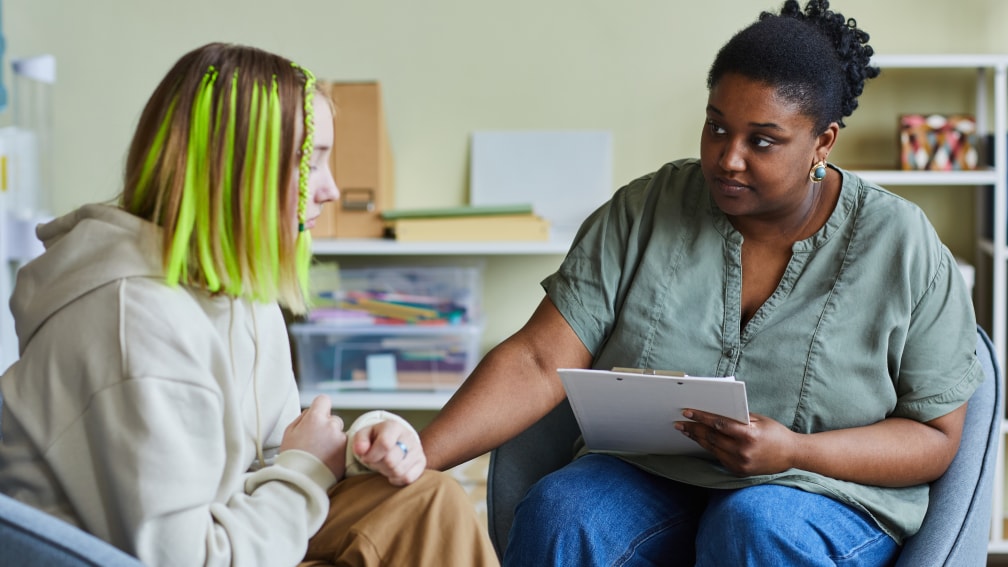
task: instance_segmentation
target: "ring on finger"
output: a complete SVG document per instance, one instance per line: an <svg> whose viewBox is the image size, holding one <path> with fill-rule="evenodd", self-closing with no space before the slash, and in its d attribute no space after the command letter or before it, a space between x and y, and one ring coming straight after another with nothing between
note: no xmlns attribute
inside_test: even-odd
<svg viewBox="0 0 1008 567"><path fill-rule="evenodd" d="M407 458L408 452L408 448L406 444L404 442L400 441L396 441L395 444L402 450L403 454L403 459Z"/></svg>

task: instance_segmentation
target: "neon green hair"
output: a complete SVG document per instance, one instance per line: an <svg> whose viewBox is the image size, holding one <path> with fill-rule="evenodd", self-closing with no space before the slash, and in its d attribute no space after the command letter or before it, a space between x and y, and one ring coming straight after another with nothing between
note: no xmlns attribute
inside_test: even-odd
<svg viewBox="0 0 1008 567"><path fill-rule="evenodd" d="M306 311L308 273L312 257L310 233L305 228L309 190L310 161L314 147L314 76L308 70L292 64L304 81L298 106L304 120L304 136L293 145L300 150L298 163L297 234L293 235L293 219L286 221L289 179L281 178L294 167L284 166L284 114L277 74L267 81L251 81L251 91L238 92L242 83L237 66L226 79L210 64L191 97L191 106L185 110L184 93L176 92L166 103L148 148L139 156L132 191L124 192L123 207L163 225L170 240L165 243L165 281L170 285L197 285L211 292L251 298L260 301L280 301L297 314ZM173 131L186 132L184 146L171 138ZM243 108L247 111L247 123L237 120ZM186 122L177 112L188 112Z"/></svg>

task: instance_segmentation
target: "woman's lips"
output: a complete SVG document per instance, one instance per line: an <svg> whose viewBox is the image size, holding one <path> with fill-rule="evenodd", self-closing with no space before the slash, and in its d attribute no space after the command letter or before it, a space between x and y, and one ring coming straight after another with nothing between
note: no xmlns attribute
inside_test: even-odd
<svg viewBox="0 0 1008 567"><path fill-rule="evenodd" d="M737 181L721 178L717 178L715 181L719 191L724 194L730 196L738 195L743 193L751 191L751 187Z"/></svg>

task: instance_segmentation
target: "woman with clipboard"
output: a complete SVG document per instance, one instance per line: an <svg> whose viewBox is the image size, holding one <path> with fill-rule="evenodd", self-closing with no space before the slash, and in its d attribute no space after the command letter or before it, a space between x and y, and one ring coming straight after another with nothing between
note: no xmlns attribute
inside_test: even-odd
<svg viewBox="0 0 1008 567"><path fill-rule="evenodd" d="M521 432L565 398L557 368L609 369L615 366L674 369L705 376L735 376L748 386L749 425L687 407L671 435L687 435L706 450L705 456L581 453L567 466L541 480L518 506L504 565L835 565L888 565L903 541L917 531L928 505L928 483L942 475L957 452L968 398L983 378L974 353L975 323L970 295L953 258L923 214L914 205L827 161L867 80L877 75L866 33L822 0L787 0L779 14L765 13L721 48L710 68L699 159L676 160L627 184L585 221L560 269L542 282L547 295L524 328L490 352L422 437L432 466L444 468L481 454Z"/></svg>

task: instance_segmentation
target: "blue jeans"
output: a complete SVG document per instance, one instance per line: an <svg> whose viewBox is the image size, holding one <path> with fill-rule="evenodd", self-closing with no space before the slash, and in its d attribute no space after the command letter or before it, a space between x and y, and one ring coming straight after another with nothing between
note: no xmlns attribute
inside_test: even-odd
<svg viewBox="0 0 1008 567"><path fill-rule="evenodd" d="M759 485L736 490L702 489L656 476L614 457L594 454L583 457L538 481L518 506L503 561L504 566L732 566L882 566L891 564L898 555L899 547L871 519L832 498L778 485Z"/></svg>

